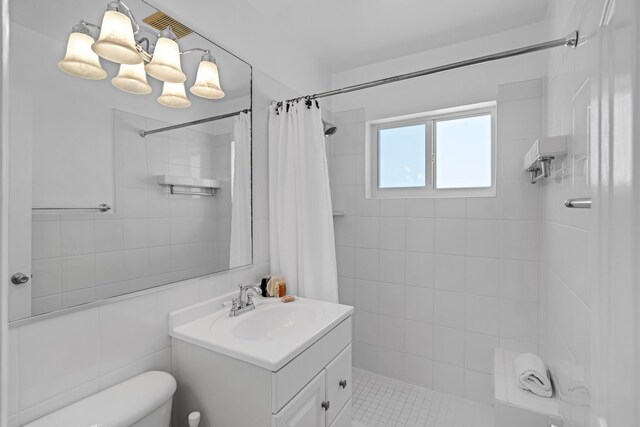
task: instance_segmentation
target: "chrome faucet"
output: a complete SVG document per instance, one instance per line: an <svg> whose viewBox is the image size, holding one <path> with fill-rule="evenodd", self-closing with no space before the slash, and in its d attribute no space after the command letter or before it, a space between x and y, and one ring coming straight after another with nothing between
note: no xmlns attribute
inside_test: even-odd
<svg viewBox="0 0 640 427"><path fill-rule="evenodd" d="M232 299L232 304L230 312L228 317L235 317L252 310L255 309L253 298L254 293L259 294L263 293L259 286L251 284L247 285L238 284L239 292L238 297Z"/></svg>

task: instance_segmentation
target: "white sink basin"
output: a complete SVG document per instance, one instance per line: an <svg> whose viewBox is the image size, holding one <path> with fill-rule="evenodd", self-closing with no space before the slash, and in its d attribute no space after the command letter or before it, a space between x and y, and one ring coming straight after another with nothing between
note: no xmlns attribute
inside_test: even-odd
<svg viewBox="0 0 640 427"><path fill-rule="evenodd" d="M316 322L323 314L323 308L317 304L310 304L304 300L297 303L262 305L259 309L242 315L238 318L221 317L212 323L211 330L213 334L224 333L229 329L229 333L237 338L252 341L265 341L284 338L301 334ZM218 329L225 329L225 331L218 331Z"/></svg>
<svg viewBox="0 0 640 427"><path fill-rule="evenodd" d="M236 317L228 317L229 307L220 309L219 299L206 302L170 314L170 334L173 338L185 341L253 364L275 372L281 368L325 334L352 314L353 307L321 301L299 298L289 303L283 303L277 298L267 298L255 297L256 309ZM225 296L228 299L236 294Z"/></svg>

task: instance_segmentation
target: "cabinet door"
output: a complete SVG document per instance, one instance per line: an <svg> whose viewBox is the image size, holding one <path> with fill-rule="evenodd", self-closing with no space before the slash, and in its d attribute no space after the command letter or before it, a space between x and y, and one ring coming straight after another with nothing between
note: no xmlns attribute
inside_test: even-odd
<svg viewBox="0 0 640 427"><path fill-rule="evenodd" d="M352 427L352 415L351 400L349 400L338 414L330 425L330 427Z"/></svg>
<svg viewBox="0 0 640 427"><path fill-rule="evenodd" d="M331 424L350 398L352 393L352 377L351 373L352 367L352 356L351 345L348 345L326 368L326 385L327 399L330 403L330 407L327 411L327 424Z"/></svg>
<svg viewBox="0 0 640 427"><path fill-rule="evenodd" d="M325 399L325 374L323 370L277 414L273 416L273 427L325 427L326 417L326 412L322 405Z"/></svg>

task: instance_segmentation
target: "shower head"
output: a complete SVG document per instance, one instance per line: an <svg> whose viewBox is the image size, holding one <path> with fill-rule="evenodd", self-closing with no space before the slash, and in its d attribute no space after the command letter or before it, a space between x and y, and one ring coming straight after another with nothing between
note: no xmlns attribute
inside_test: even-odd
<svg viewBox="0 0 640 427"><path fill-rule="evenodd" d="M323 120L322 119L324 135L329 136L334 135L337 131L337 127L334 125L330 123Z"/></svg>

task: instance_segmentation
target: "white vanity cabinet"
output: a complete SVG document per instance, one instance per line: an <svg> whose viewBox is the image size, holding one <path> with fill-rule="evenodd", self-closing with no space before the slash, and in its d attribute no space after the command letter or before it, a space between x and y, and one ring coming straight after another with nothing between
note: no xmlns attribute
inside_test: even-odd
<svg viewBox="0 0 640 427"><path fill-rule="evenodd" d="M239 357L212 350L195 337L203 334L204 329L197 325L189 325L185 328L175 328L172 334L172 372L179 384L174 398L173 425L180 427L188 427L188 414L193 411L201 412L201 427L351 427L352 353L352 308L348 307L334 323L288 357L282 366L274 365L277 369L270 369L248 357ZM261 349L265 351L271 347L263 341L247 348Z"/></svg>
<svg viewBox="0 0 640 427"><path fill-rule="evenodd" d="M305 426L351 427L350 399L351 395L351 370L352 356L351 345L349 345L319 374L282 409L273 416L273 427L297 427Z"/></svg>

